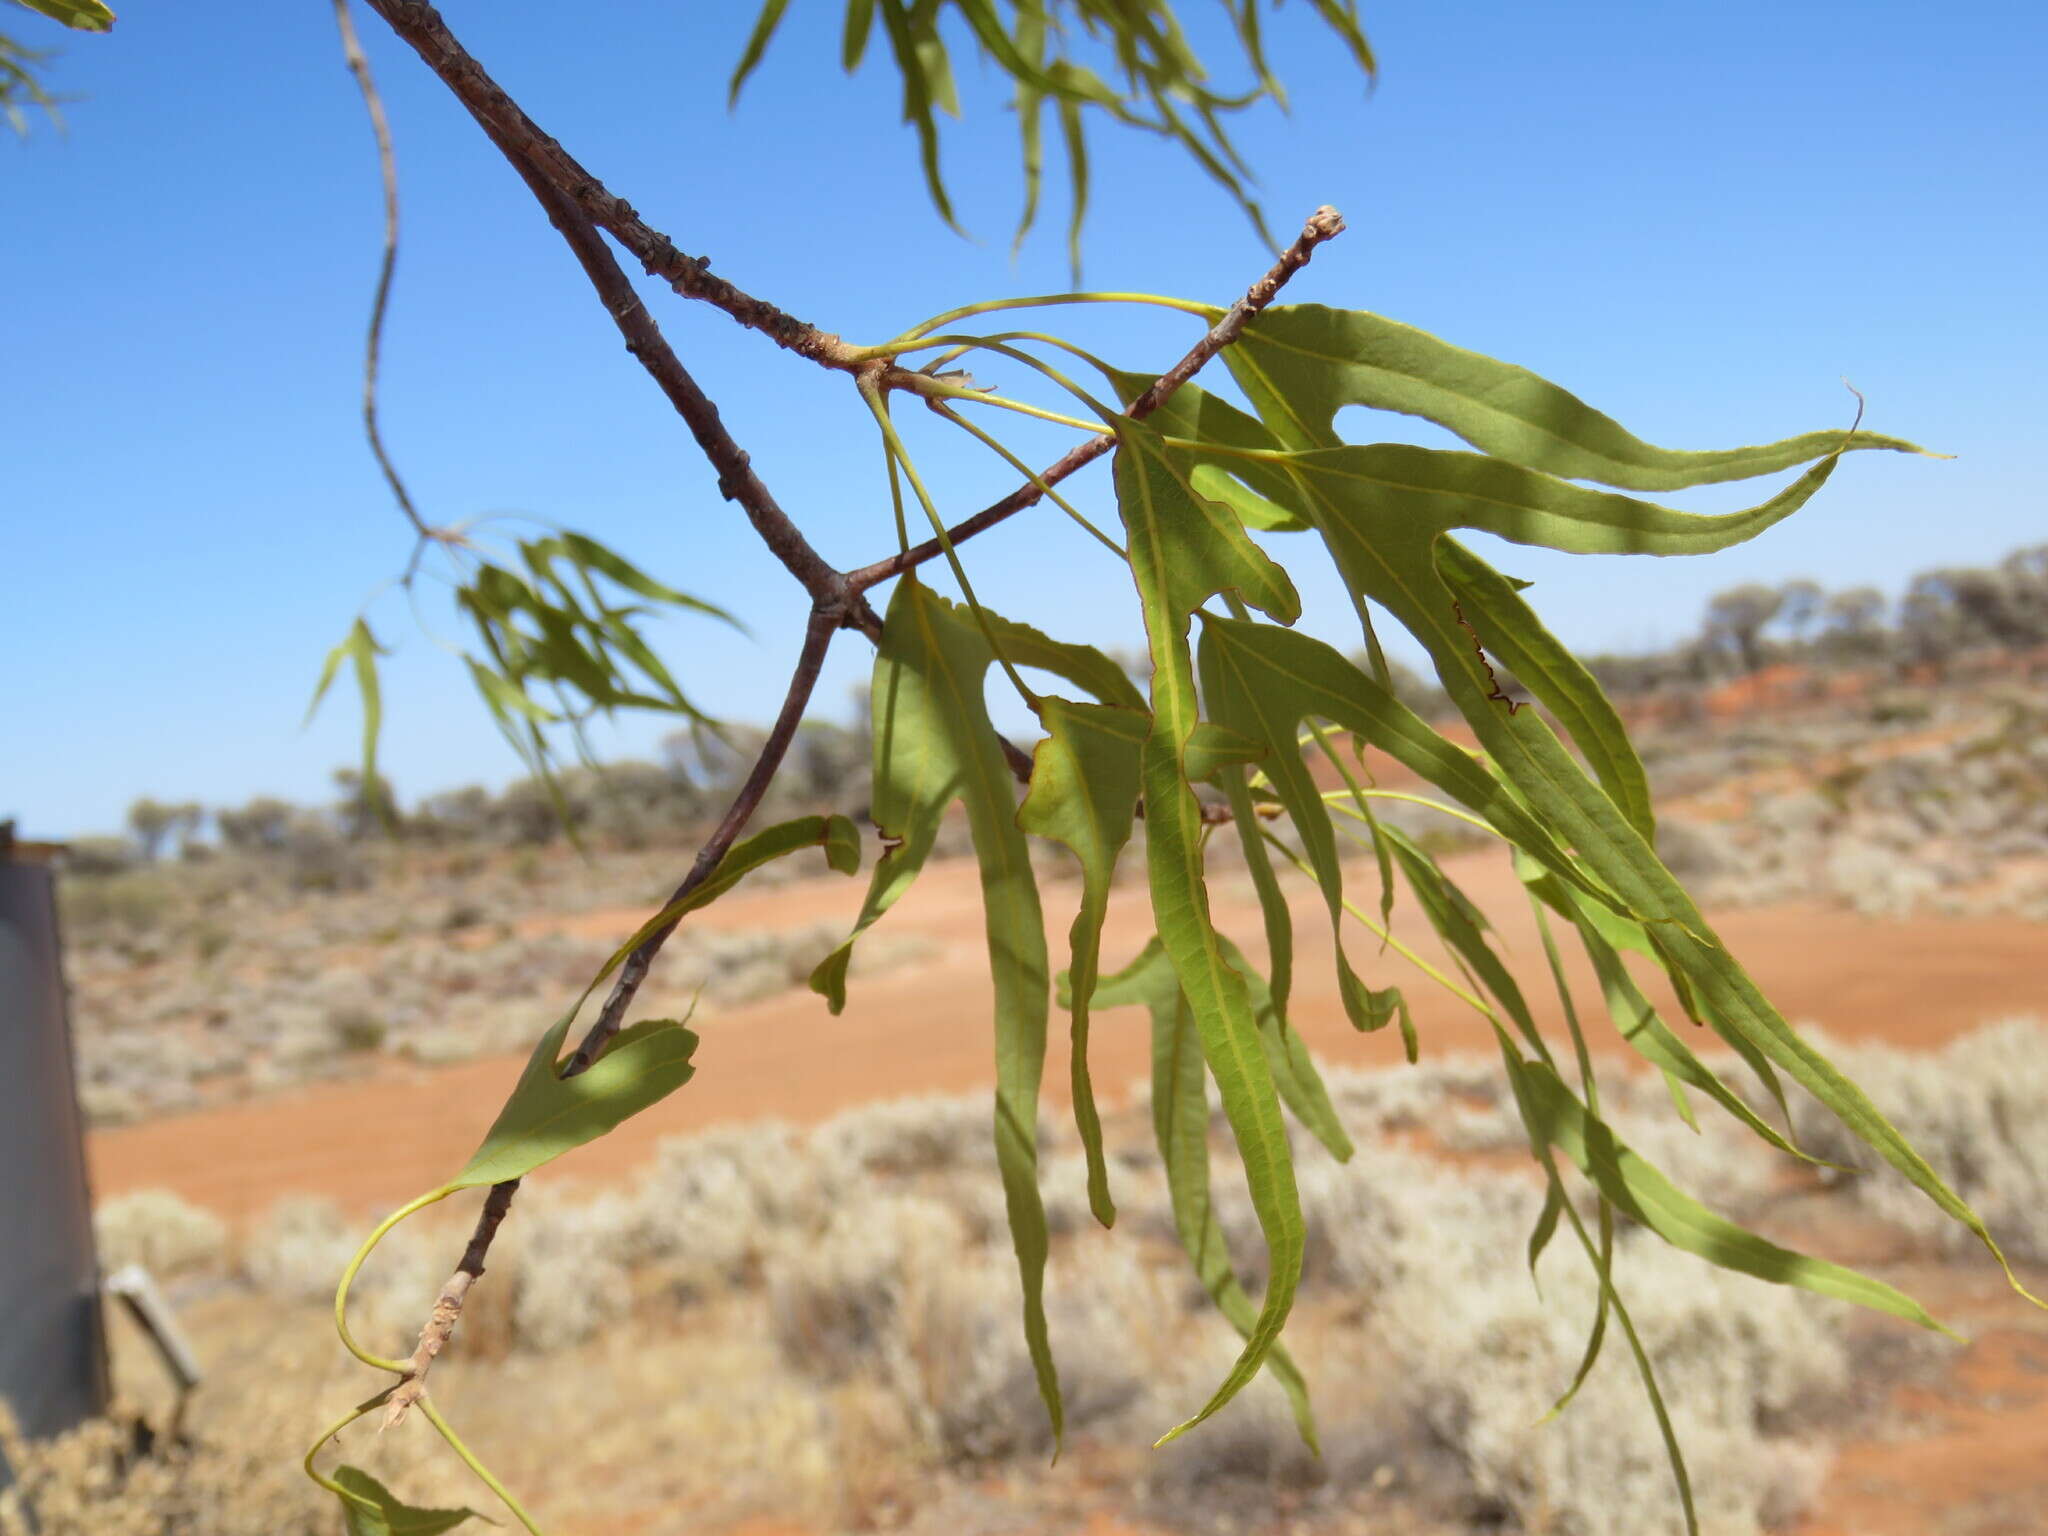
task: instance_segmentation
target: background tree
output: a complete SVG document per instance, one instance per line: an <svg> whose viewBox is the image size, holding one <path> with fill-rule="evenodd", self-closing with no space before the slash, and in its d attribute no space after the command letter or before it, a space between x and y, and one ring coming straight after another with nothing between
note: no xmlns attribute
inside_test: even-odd
<svg viewBox="0 0 2048 1536"><path fill-rule="evenodd" d="M1777 615L1782 603L1782 592L1762 584L1748 583L1717 594L1710 600L1703 621L1703 637L1710 646L1733 658L1742 672L1751 674L1763 667L1765 658L1760 635Z"/></svg>

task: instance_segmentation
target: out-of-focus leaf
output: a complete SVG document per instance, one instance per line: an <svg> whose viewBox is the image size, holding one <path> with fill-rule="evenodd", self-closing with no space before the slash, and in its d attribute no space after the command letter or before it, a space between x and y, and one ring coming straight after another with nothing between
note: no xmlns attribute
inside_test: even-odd
<svg viewBox="0 0 2048 1536"><path fill-rule="evenodd" d="M389 818L391 810L377 771L377 752L381 731L381 695L376 658L384 653L364 619L358 616L345 637L327 655L305 718L310 722L331 685L343 660L349 661L357 684L363 712L361 771L361 791L364 805Z"/></svg>
<svg viewBox="0 0 2048 1536"><path fill-rule="evenodd" d="M873 820L885 838L895 840L880 859L852 935L812 973L811 984L837 1013L844 1005L846 972L852 945L909 887L932 850L944 811L957 798L966 808L981 875L988 949L996 1001L995 1147L1023 1284L1025 1333L1057 1445L1064 1422L1044 1314L1043 1281L1049 1239L1037 1181L1036 1125L1049 1010L1050 978L1043 917L1024 835L1018 826L1016 787L986 712L984 676L996 657L974 616L913 579L905 579L892 597L876 659L870 702L875 721Z"/></svg>
<svg viewBox="0 0 2048 1536"><path fill-rule="evenodd" d="M24 7L53 19L74 30L102 33L110 31L116 20L115 13L99 0L16 0Z"/></svg>
<svg viewBox="0 0 2048 1536"><path fill-rule="evenodd" d="M345 1465L335 1468L331 1480L342 1490L339 1496L348 1536L439 1536L473 1518L486 1519L472 1508L426 1509L405 1504L372 1475L354 1466Z"/></svg>
<svg viewBox="0 0 2048 1536"><path fill-rule="evenodd" d="M940 160L938 113L961 114L947 42L955 16L972 39L984 72L1008 83L1019 119L1024 207L1017 232L1019 241L1035 222L1043 170L1041 111L1049 103L1058 114L1071 191L1070 256L1079 275L1079 234L1089 196L1088 117L1168 140L1221 186L1251 220L1263 241L1272 244L1251 191L1251 173L1232 136L1228 117L1266 101L1284 105L1284 93L1267 65L1256 0L1225 5L1231 21L1226 46L1251 72L1249 88L1234 92L1217 89L1170 5L1110 0L850 0L842 26L840 60L850 74L862 62L877 9L902 83L902 114L916 135L927 191L944 221L957 229ZM1337 41L1349 63L1370 80L1376 68L1354 7L1345 0L1313 0L1314 21ZM735 95L754 71L782 14L786 0L770 0L759 14L731 83ZM1076 55L1106 53L1108 80Z"/></svg>
<svg viewBox="0 0 2048 1536"><path fill-rule="evenodd" d="M739 61L734 70L729 83L728 107L736 104L742 88L761 60L788 6L788 0L765 0Z"/></svg>

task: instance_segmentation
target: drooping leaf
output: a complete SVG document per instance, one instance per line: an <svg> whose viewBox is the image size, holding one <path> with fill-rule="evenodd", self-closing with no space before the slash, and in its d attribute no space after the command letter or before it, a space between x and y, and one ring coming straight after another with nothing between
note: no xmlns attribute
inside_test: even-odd
<svg viewBox="0 0 2048 1536"><path fill-rule="evenodd" d="M728 107L735 105L746 82L760 62L788 6L788 0L765 0L739 61L730 78L728 90ZM871 8L872 0L866 0L867 7Z"/></svg>
<svg viewBox="0 0 2048 1536"><path fill-rule="evenodd" d="M1355 1149L1334 1108L1327 1089L1300 1034L1287 1021L1264 980L1231 940L1220 938L1226 958L1245 977L1270 1070L1283 1106L1340 1162L1348 1161Z"/></svg>
<svg viewBox="0 0 2048 1536"><path fill-rule="evenodd" d="M367 1472L348 1464L335 1468L330 1479L341 1488L340 1499L348 1536L439 1536L473 1518L491 1523L472 1508L430 1509L408 1505Z"/></svg>
<svg viewBox="0 0 2048 1536"><path fill-rule="evenodd" d="M1207 1089L1202 1045L1164 947L1154 937L1128 966L1101 980L1096 997L1099 1007L1144 1005L1151 1018L1152 1061L1151 1100L1155 1138L1167 1175L1176 1233L1202 1286L1224 1317L1247 1339L1259 1324L1259 1311L1240 1282L1211 1199ZM1266 1367L1286 1393L1299 1431L1311 1449L1319 1444L1306 1382L1283 1345L1275 1343L1265 1357Z"/></svg>
<svg viewBox="0 0 2048 1536"><path fill-rule="evenodd" d="M116 20L115 13L100 0L17 0L26 8L49 17L74 30L103 33L111 30Z"/></svg>
<svg viewBox="0 0 2048 1536"><path fill-rule="evenodd" d="M377 752L381 731L381 695L376 658L384 652L364 619L358 616L345 638L328 653L307 711L306 721L311 721L344 660L351 662L362 706L361 794L365 805L388 817L391 809L377 772Z"/></svg>
<svg viewBox="0 0 2048 1536"><path fill-rule="evenodd" d="M852 935L812 973L811 985L837 1014L844 1006L847 967L853 943L907 891L933 848L943 815L955 799L966 809L980 871L995 1006L996 1078L995 1143L1023 1285L1025 1333L1057 1445L1064 1422L1044 1314L1043 1279L1049 1240L1037 1179L1036 1126L1049 1011L1050 981L1042 911L1017 808L1016 786L987 713L983 680L996 657L975 618L914 579L905 579L893 594L877 653L870 699L875 722L872 817L885 838L895 840L880 858Z"/></svg>
<svg viewBox="0 0 2048 1536"><path fill-rule="evenodd" d="M1215 722L1259 742L1267 751L1260 764L1286 811L1325 900L1330 919L1339 992L1348 1019L1359 1030L1377 1030L1393 1020L1398 1000L1392 990L1369 988L1354 970L1343 944L1343 879L1328 809L1296 743L1302 724L1316 716L1315 699L1330 688L1328 681L1312 678L1308 687L1291 685L1290 677L1270 667L1248 664L1244 651L1209 643L1206 628L1200 657L1204 697ZM1338 667L1365 680L1357 668L1327 648L1303 655L1313 666ZM1274 990L1284 1012L1285 990L1276 960ZM1267 909L1269 943L1274 940L1273 902L1261 899ZM1233 810L1247 824L1248 803L1240 809L1233 791Z"/></svg>
<svg viewBox="0 0 2048 1536"><path fill-rule="evenodd" d="M1298 1285L1305 1241L1289 1146L1245 977L1227 958L1209 914L1200 807L1190 786L1183 754L1199 718L1188 632L1191 612L1216 593L1227 590L1276 617L1291 621L1300 608L1291 582L1253 543L1228 507L1196 497L1170 464L1160 439L1141 424L1120 422L1115 467L1117 496L1153 663L1153 726L1143 752L1142 782L1146 806L1148 877L1161 940L1191 1012L1239 1151L1271 1262L1263 1305L1240 1357L1208 1403L1166 1437L1181 1433L1214 1413L1255 1374L1280 1333Z"/></svg>
<svg viewBox="0 0 2048 1536"><path fill-rule="evenodd" d="M1329 447L1339 443L1333 420L1341 406L1360 405L1418 416L1443 426L1480 450L1510 464L1572 480L1584 479L1631 490L1661 492L1773 473L1848 448L1924 452L1910 442L1871 433L1816 432L1757 447L1699 452L1669 450L1648 445L1573 395L1527 370L1460 348L1377 314L1312 305L1275 306L1256 316L1224 358L1260 416L1294 448Z"/></svg>
<svg viewBox="0 0 2048 1536"><path fill-rule="evenodd" d="M1099 1119L1088 1065L1089 1007L1097 976L1102 929L1117 859L1132 832L1139 793L1140 753L1151 723L1146 713L1118 706L1082 704L1051 697L1041 699L1040 718L1049 735L1037 745L1030 787L1016 818L1022 830L1063 843L1074 853L1083 871L1081 905L1070 930L1071 1081L1076 1119L1087 1161L1090 1207L1105 1228L1115 1222Z"/></svg>
<svg viewBox="0 0 2048 1536"><path fill-rule="evenodd" d="M1526 1062L1515 1078L1516 1093L1547 1142L1565 1153L1619 1211L1655 1232L1667 1242L1723 1268L1798 1287L1896 1316L1931 1330L1947 1332L1919 1303L1895 1288L1844 1267L1780 1247L1720 1217L1675 1187L1661 1172L1625 1145L1604 1122L1590 1116L1550 1067Z"/></svg>
<svg viewBox="0 0 2048 1536"><path fill-rule="evenodd" d="M1799 507L1824 484L1848 438L1837 435L1827 456L1775 496L1748 510L1715 516L1690 514L1627 497L1586 490L1497 460L1397 445L1312 450L1287 457L1301 509L1317 527L1355 596L1383 604L1427 647L1441 680L1502 776L1526 803L1541 806L1547 828L1538 847L1492 818L1503 833L1559 874L1643 925L1667 971L1705 1017L1740 1034L1817 1098L1952 1217L1970 1229L2012 1274L1988 1229L1856 1087L1790 1028L1729 954L1631 819L1584 770L1535 712L1507 705L1483 650L1487 638L1463 620L1437 566L1436 543L1454 527L1480 528L1510 540L1579 553L1701 554L1753 536ZM1575 862L1555 863L1550 853L1560 842L1574 849Z"/></svg>

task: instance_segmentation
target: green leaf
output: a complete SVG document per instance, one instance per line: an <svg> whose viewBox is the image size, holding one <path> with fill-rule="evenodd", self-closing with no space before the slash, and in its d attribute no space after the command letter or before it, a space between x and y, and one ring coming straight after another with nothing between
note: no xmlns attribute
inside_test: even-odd
<svg viewBox="0 0 2048 1536"><path fill-rule="evenodd" d="M344 639L327 654L305 720L310 722L331 685L343 660L350 660L362 703L363 716L361 781L364 804L376 806L387 817L391 811L385 797L378 793L377 750L381 729L381 697L376 658L384 653L364 619L357 617Z"/></svg>
<svg viewBox="0 0 2048 1536"><path fill-rule="evenodd" d="M338 1486L348 1536L437 1536L473 1518L486 1519L473 1509L426 1509L407 1505L370 1474L349 1464L336 1467L330 1480Z"/></svg>
<svg viewBox="0 0 2048 1536"><path fill-rule="evenodd" d="M1325 1085L1299 1033L1290 1026L1265 981L1231 941L1220 938L1227 959L1245 976L1267 1061L1281 1101L1294 1116L1340 1162L1348 1161L1356 1150L1337 1115Z"/></svg>
<svg viewBox="0 0 2048 1536"><path fill-rule="evenodd" d="M1844 438L1836 450L1778 494L1755 508L1719 516L1696 515L1579 487L1477 456L1389 446L1317 450L1288 456L1303 510L1317 526L1353 595L1385 605L1427 647L1444 685L1519 800L1541 808L1546 828L1536 843L1488 812L1496 827L1547 867L1643 926L1668 973L1708 1020L1739 1035L1789 1074L1952 1217L1973 1231L2012 1276L1988 1229L1856 1087L1790 1028L1725 949L1639 829L1574 759L1535 711L1505 707L1483 650L1487 637L1463 624L1437 566L1436 545L1454 527L1478 527L1512 540L1577 552L1693 553L1710 551L1752 536L1802 505L1830 476ZM1556 861L1559 842L1574 849L1573 861Z"/></svg>
<svg viewBox="0 0 2048 1536"><path fill-rule="evenodd" d="M1063 678L1090 693L1098 702L1137 711L1146 710L1146 699L1120 665L1093 646L1054 640L1035 628L984 610L989 632L998 648L1015 665L1042 669Z"/></svg>
<svg viewBox="0 0 2048 1536"><path fill-rule="evenodd" d="M1625 1145L1605 1123L1589 1115L1556 1073L1540 1063L1524 1063L1513 1081L1525 1113L1547 1142L1565 1153L1619 1211L1652 1230L1669 1243L1725 1269L1847 1301L1893 1315L1934 1331L1947 1332L1920 1304L1893 1287L1836 1264L1784 1249L1722 1218L1673 1186L1661 1172Z"/></svg>
<svg viewBox="0 0 2048 1536"><path fill-rule="evenodd" d="M1271 1262L1265 1298L1240 1357L1205 1407L1166 1436L1170 1439L1210 1416L1253 1377L1279 1336L1299 1282L1305 1237L1286 1133L1245 976L1227 958L1209 913L1200 807L1190 787L1183 755L1199 717L1188 631L1191 612L1218 591L1231 591L1276 617L1291 621L1300 609L1291 581L1250 540L1230 509L1196 497L1176 472L1159 437L1141 424L1120 421L1115 473L1117 496L1151 650L1153 725L1142 755L1148 875L1161 941L1185 996L1236 1141Z"/></svg>
<svg viewBox="0 0 2048 1536"><path fill-rule="evenodd" d="M746 82L760 62L788 6L788 0L765 0L739 61L729 81L728 107L735 105Z"/></svg>
<svg viewBox="0 0 2048 1536"><path fill-rule="evenodd" d="M1494 654L1563 726L1593 769L1603 787L1644 838L1654 840L1655 822L1646 772L1615 709L1586 667L1552 636L1535 613L1519 596L1517 586L1448 536L1437 545L1437 567L1475 629L1488 637Z"/></svg>
<svg viewBox="0 0 2048 1536"><path fill-rule="evenodd" d="M1151 1015L1152 1062L1151 1101L1155 1138L1167 1175L1176 1233L1200 1283L1224 1317L1248 1340L1258 1326L1259 1312L1239 1280L1211 1199L1206 1076L1201 1043L1166 951L1155 936L1129 965L1101 982L1096 995L1099 1007L1143 1005ZM1265 1365L1286 1394L1303 1441L1320 1452L1306 1381L1282 1344L1275 1344L1266 1356Z"/></svg>
<svg viewBox="0 0 2048 1536"><path fill-rule="evenodd" d="M1082 868L1082 903L1070 930L1071 1083L1076 1119L1086 1155L1091 1212L1104 1227L1113 1225L1115 1213L1108 1187L1101 1127L1088 1067L1089 1007L1098 972L1101 934L1117 859L1131 834L1138 800L1140 755L1151 722L1138 710L1045 697L1040 701L1040 718L1049 735L1037 745L1030 787L1016 817L1021 830L1060 842L1073 851Z"/></svg>
<svg viewBox="0 0 2048 1536"><path fill-rule="evenodd" d="M1360 670L1328 647L1302 656L1318 671L1338 670L1335 680L1313 676L1299 680L1292 674L1263 664L1245 649L1209 643L1206 627L1200 658L1203 694L1214 721L1266 747L1262 770L1284 806L1325 899L1333 937L1333 952L1342 1003L1352 1025L1363 1032L1383 1028L1395 1017L1397 998L1392 989L1374 991L1358 976L1344 948L1343 880L1330 815L1296 741L1302 724L1317 714L1316 703L1326 692L1345 688L1349 675L1370 685ZM1282 960L1286 913L1284 899L1261 883L1261 902L1266 911L1269 943L1274 947L1274 990L1276 1004L1284 1014L1287 991ZM1249 841L1257 835L1248 795L1239 788L1230 791L1241 834ZM1260 873L1257 861L1251 867L1256 882Z"/></svg>
<svg viewBox="0 0 2048 1536"><path fill-rule="evenodd" d="M844 71L850 74L856 70L864 57L867 42L871 29L877 0L848 0L842 31L841 63Z"/></svg>
<svg viewBox="0 0 2048 1536"><path fill-rule="evenodd" d="M1764 475L1850 448L1924 453L1913 444L1872 433L1815 432L1762 446L1703 452L1674 451L1648 445L1571 394L1525 369L1458 348L1423 332L1368 312L1295 304L1268 309L1252 320L1224 358L1260 415L1293 448L1336 446L1335 413L1345 405L1361 405L1427 418L1497 459L1563 478L1657 492Z"/></svg>
<svg viewBox="0 0 2048 1536"><path fill-rule="evenodd" d="M1584 881L1565 850L1505 783L1431 727L1390 692L1323 642L1276 626L1203 615L1205 667L1235 672L1284 697L1300 696L1306 710L1362 738L1491 823L1503 835L1570 880ZM1220 654L1214 663L1205 659L1213 647Z"/></svg>
<svg viewBox="0 0 2048 1536"><path fill-rule="evenodd" d="M600 968L572 1009L542 1036L514 1088L477 1151L448 1187L460 1189L510 1180L604 1134L690 1080L698 1037L676 1020L643 1021L618 1032L587 1071L564 1079L561 1057L568 1030L592 994L648 938L671 927L688 913L711 904L762 865L807 848L823 848L829 868L849 875L859 870L859 835L848 817L805 816L768 828L731 848L708 878L649 918Z"/></svg>
<svg viewBox="0 0 2048 1536"><path fill-rule="evenodd" d="M1049 966L1042 913L1025 837L1018 827L1017 788L987 714L983 682L995 655L973 615L908 577L894 591L878 648L870 698L875 722L872 817L885 839L896 839L879 861L852 935L814 971L811 982L836 1015L844 1005L846 971L852 945L909 888L932 850L946 808L957 798L966 809L980 870L995 1007L996 1073L995 1144L1023 1286L1025 1333L1057 1445L1064 1422L1044 1314L1043 1279L1049 1240L1037 1179L1036 1125L1050 1004Z"/></svg>
<svg viewBox="0 0 2048 1536"><path fill-rule="evenodd" d="M695 1073L691 1059L699 1037L676 1020L647 1021L620 1032L588 1070L572 1078L561 1077L560 1053L574 1014L564 1016L543 1035L513 1091L475 1154L450 1183L457 1190L516 1179L562 1154L598 1138L683 1085Z"/></svg>
<svg viewBox="0 0 2048 1536"><path fill-rule="evenodd" d="M20 4L75 30L102 33L110 31L116 19L114 12L99 0L17 0Z"/></svg>

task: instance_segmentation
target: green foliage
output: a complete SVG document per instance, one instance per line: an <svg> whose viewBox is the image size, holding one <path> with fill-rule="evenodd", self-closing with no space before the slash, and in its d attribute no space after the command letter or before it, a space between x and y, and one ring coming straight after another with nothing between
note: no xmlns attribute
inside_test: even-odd
<svg viewBox="0 0 2048 1536"><path fill-rule="evenodd" d="M44 110L53 123L60 123L57 99L42 84L37 72L55 56L51 52L28 47L9 35L0 32L0 113L18 136L27 137L29 120L23 104ZM103 33L112 29L115 14L99 0L13 0L19 7L51 18L74 30Z"/></svg>
<svg viewBox="0 0 2048 1536"><path fill-rule="evenodd" d="M1852 450L1923 451L1852 426L1702 452L1656 447L1552 382L1376 315L1311 305L1266 309L1228 338L1221 355L1245 404L1187 383L1142 421L1108 408L1058 371L1074 356L1099 369L1126 408L1155 382L1042 332L957 330L991 311L1122 298L1221 321L1215 306L1146 296L1069 295L968 305L863 349L858 385L883 441L900 545L905 482L938 529L946 525L887 409L890 390L914 391L1015 466L1023 460L961 414L992 405L1103 434L1123 540L1096 533L1127 565L1150 668L1142 693L1110 657L983 609L952 535L938 539L962 595L956 604L913 570L897 579L880 632L869 698L873 821L884 846L851 933L811 977L832 1012L844 1008L853 949L916 882L957 802L978 862L993 991L994 1141L1021 1281L1023 1332L1057 1445L1063 1415L1043 1292L1050 1235L1037 1183L1036 1131L1054 979L1030 837L1061 845L1081 866L1062 994L1073 1041L1073 1093L1097 1219L1116 1216L1087 1055L1093 1013L1138 1004L1151 1015L1154 1131L1168 1172L1174 1224L1201 1284L1244 1341L1225 1377L1166 1438L1192 1430L1270 1369L1313 1444L1308 1383L1280 1342L1307 1256L1290 1118L1332 1157L1352 1152L1293 1021L1293 932L1283 865L1309 879L1333 928L1338 995L1356 1029L1401 1028L1411 1061L1421 1048L1402 988L1378 973L1400 960L1474 1009L1489 1025L1547 1198L1526 1244L1531 1269L1566 1230L1596 1275L1599 1303L1568 1403L1615 1328L1629 1346L1665 1443L1688 1527L1697 1526L1681 1446L1612 1265L1618 1216L1715 1266L1939 1327L1896 1289L1750 1234L1676 1186L1603 1119L1591 1041L1567 987L1550 920L1587 949L1612 1027L1667 1079L1675 1112L1692 1121L1696 1094L1781 1153L1804 1154L1710 1068L1648 1002L1623 957L1659 966L1690 1022L1736 1050L1784 1116L1786 1077L2004 1263L1985 1225L1857 1088L1772 1008L1658 856L1645 772L1596 676L1546 629L1517 581L1457 538L1470 529L1516 544L1586 555L1704 555L1760 535L1807 504ZM1257 0L1225 4L1258 86L1242 98L1212 94L1167 5L1049 0L852 0L843 59L856 68L877 22L900 71L934 202L952 218L938 159L937 114L958 109L944 27L957 22L1018 92L1027 174L1026 228L1037 209L1040 109L1054 105L1067 135L1077 217L1086 200L1084 110L1175 139L1250 207L1218 115L1278 92L1262 61ZM728 617L640 572L593 541L568 535L519 546L523 571L483 563L458 594L486 652L468 660L492 714L537 765L546 763L542 726L619 708L655 708L706 724L632 622L647 609L602 598L596 576L649 603ZM588 993L542 1040L478 1156L442 1191L515 1178L654 1102L688 1078L694 1035L668 1020L630 1027L580 1076L564 1077L557 1058ZM1431 805L1505 844L1538 915L1576 1069L1570 1082L1483 915L1422 844L1375 814L1374 752L1421 777ZM740 844L696 894L656 915L605 969L766 859L818 842L844 873L858 864L852 825L810 817ZM1214 1084L1265 1248L1263 1295L1247 1289L1213 1208L1208 1104ZM1121 968L1101 954L1109 891L1139 823L1155 936ZM1303 607L1287 565L1334 563L1357 621L1361 660L1294 629ZM1477 750L1453 741L1403 699L1377 633L1391 621L1418 643ZM1264 970L1218 925L1209 892L1214 858L1234 840L1260 899ZM979 390L938 369L980 353L1026 363L1070 396L1054 411ZM1012 684L1043 726L1024 792L985 701L992 672ZM1463 439L1466 451L1348 440L1349 406L1423 418ZM1644 497L1798 469L1791 482L1745 509L1709 517ZM1124 83L1111 88L1068 54L1062 19L1102 38ZM1432 965L1393 932L1402 897L1454 958L1455 977ZM1332 809L1374 861L1376 908L1349 890ZM731 83L735 94L762 59L788 5L767 0ZM374 710L376 644L360 620L323 675L351 657ZM1349 4L1319 0L1315 12L1371 67ZM1039 696L1018 669L1048 671L1086 697ZM1380 941L1364 963L1344 943L1347 918ZM1950 604L1993 613L1992 596L1956 587ZM1345 781L1325 791L1309 752ZM2030 564L2007 585L2040 584Z"/></svg>
<svg viewBox="0 0 2048 1536"><path fill-rule="evenodd" d="M1269 245L1264 213L1251 193L1252 178L1229 133L1226 118L1266 100L1284 108L1287 99L1264 54L1262 0L1223 0L1233 46L1250 78L1248 89L1216 91L1207 66L1190 44L1173 4L1151 0L847 0L842 31L841 63L849 74L861 65L877 25L902 84L902 120L916 132L924 181L933 205L949 227L959 230L941 160L940 116L960 117L961 105L952 64L952 44L971 38L978 64L1010 82L1019 126L1024 199L1015 238L1020 245L1037 220L1044 173L1044 115L1050 106L1059 125L1070 186L1069 256L1077 276L1090 186L1088 123L1093 118L1153 135L1178 145L1243 210ZM1312 12L1367 79L1377 68L1353 0L1310 0ZM729 84L729 99L736 103L789 9L789 0L765 0Z"/></svg>

